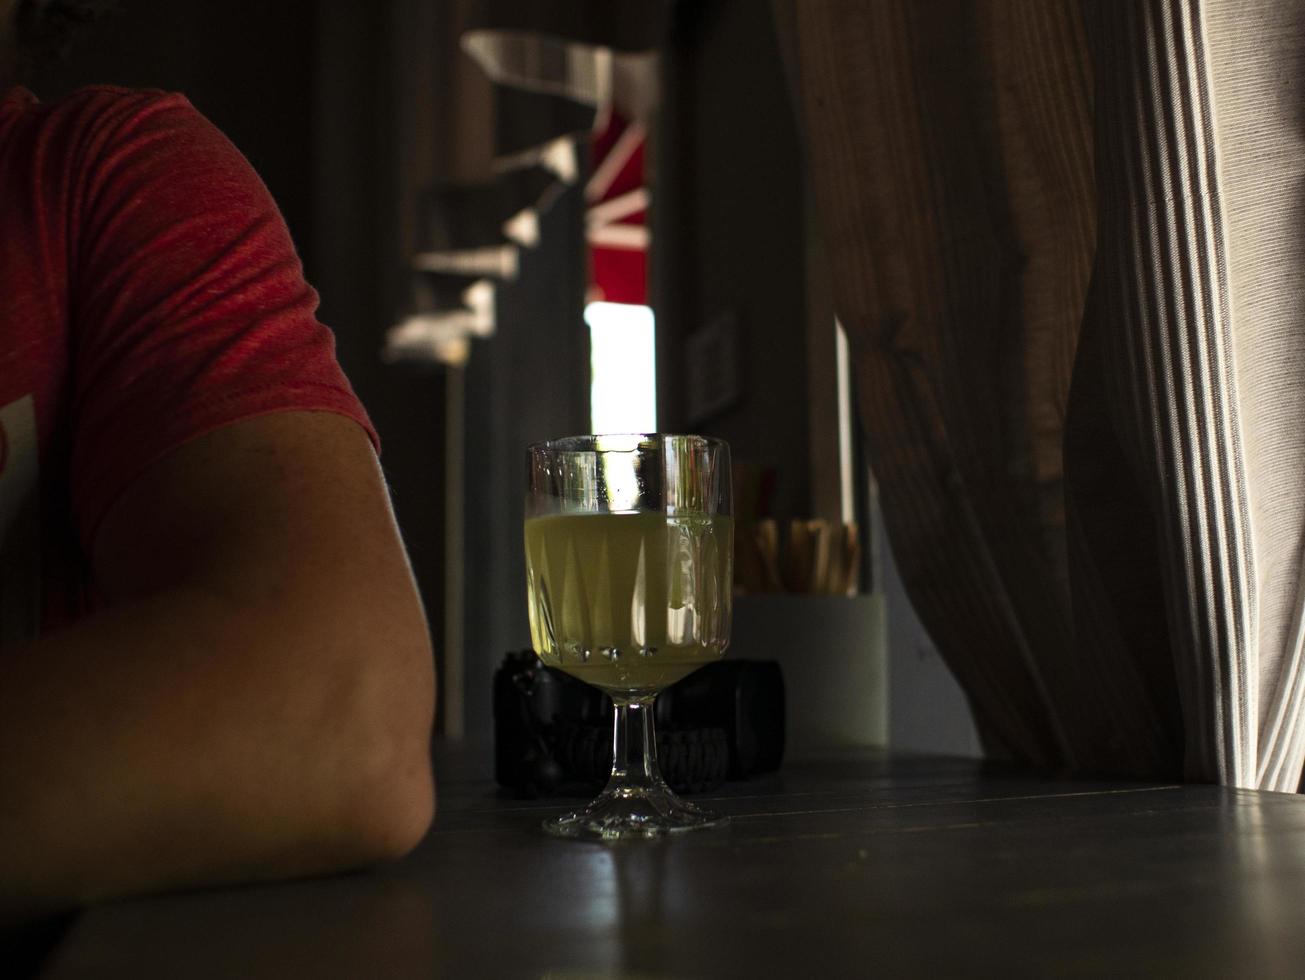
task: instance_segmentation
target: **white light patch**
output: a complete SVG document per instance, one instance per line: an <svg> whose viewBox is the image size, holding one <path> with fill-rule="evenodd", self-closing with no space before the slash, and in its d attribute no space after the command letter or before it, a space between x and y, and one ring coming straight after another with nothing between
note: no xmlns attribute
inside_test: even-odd
<svg viewBox="0 0 1305 980"><path fill-rule="evenodd" d="M653 311L647 306L595 302L586 306L585 319L590 328L591 350L591 424L593 434L618 433L651 433L656 431L655 324Z"/></svg>

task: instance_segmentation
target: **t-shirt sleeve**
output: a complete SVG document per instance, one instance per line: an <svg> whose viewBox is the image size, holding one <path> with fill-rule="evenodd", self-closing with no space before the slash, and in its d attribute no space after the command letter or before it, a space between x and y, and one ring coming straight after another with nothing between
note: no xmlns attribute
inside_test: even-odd
<svg viewBox="0 0 1305 980"><path fill-rule="evenodd" d="M300 410L334 412L356 420L379 450L375 431L335 359L333 334L316 319L317 295L307 283L284 221L266 188L240 152L180 95L122 92L100 98L72 160L77 173L68 231L72 402L71 504L82 542L88 549L102 517L124 488L151 463L195 437L233 423L269 413Z"/></svg>

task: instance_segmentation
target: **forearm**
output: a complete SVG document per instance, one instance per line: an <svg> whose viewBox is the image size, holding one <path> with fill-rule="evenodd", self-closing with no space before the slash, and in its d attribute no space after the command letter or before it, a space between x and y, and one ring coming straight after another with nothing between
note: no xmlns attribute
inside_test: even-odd
<svg viewBox="0 0 1305 980"><path fill-rule="evenodd" d="M341 868L403 853L423 831L433 805L425 744L411 733L427 692L411 690L422 665L398 663L381 668L358 653L347 630L287 630L285 609L241 610L197 588L133 601L0 658L0 885L13 901L54 905L197 883L289 876Z"/></svg>

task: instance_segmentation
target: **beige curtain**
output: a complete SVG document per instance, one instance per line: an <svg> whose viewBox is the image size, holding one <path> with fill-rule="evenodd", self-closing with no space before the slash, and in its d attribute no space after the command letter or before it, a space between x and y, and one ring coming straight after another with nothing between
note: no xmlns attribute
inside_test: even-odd
<svg viewBox="0 0 1305 980"><path fill-rule="evenodd" d="M1305 753L1301 552L1305 536L1305 230L1302 211L1305 2L1296 0L782 0L780 26L791 30L811 169L829 244L838 312L848 329L857 368L861 413L892 544L917 611L969 696L988 748L1033 763L1296 790Z"/></svg>

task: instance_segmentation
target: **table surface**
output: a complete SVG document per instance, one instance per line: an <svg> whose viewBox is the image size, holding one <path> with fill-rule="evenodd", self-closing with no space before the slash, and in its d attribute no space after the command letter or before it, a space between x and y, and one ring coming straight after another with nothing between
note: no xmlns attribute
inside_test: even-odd
<svg viewBox="0 0 1305 980"><path fill-rule="evenodd" d="M704 802L733 816L731 826L663 841L605 845L552 839L539 831L540 820L567 808L564 803L504 800L455 748L438 756L442 810L430 835L408 859L380 870L273 886L252 886L118 903L88 910L70 929L40 975L53 980L93 977L280 978L954 976L1049 976L1298 977L1305 972L1305 797L1202 786L1072 781L985 770L973 761L857 754L787 765L779 774L727 786Z"/></svg>

